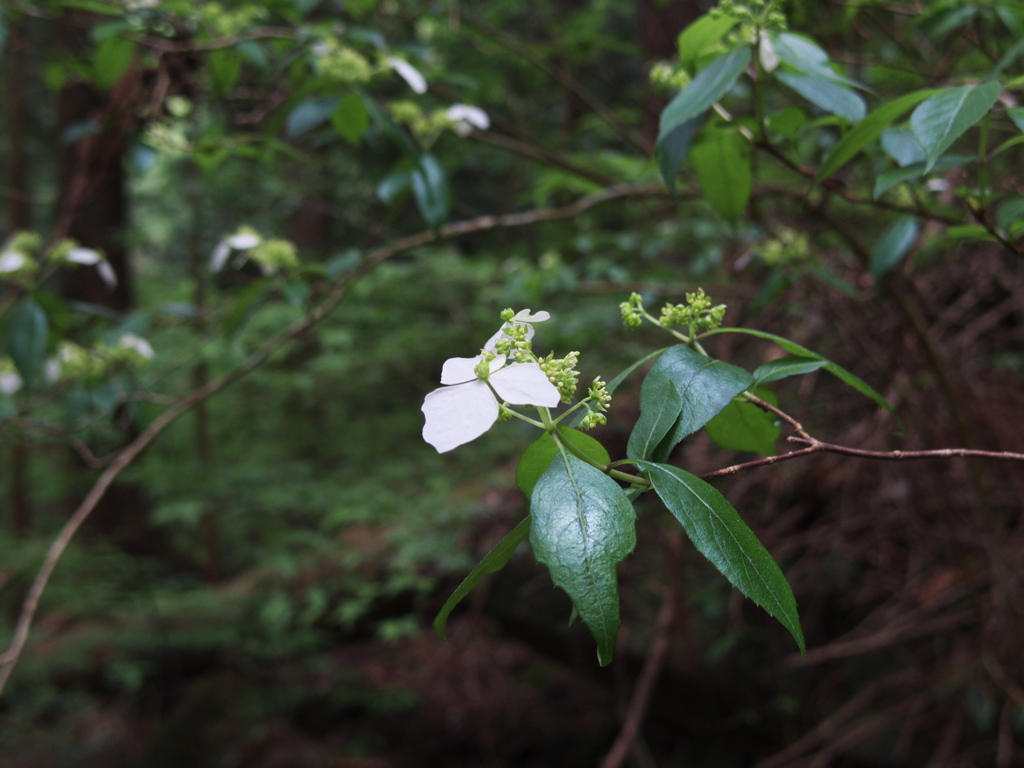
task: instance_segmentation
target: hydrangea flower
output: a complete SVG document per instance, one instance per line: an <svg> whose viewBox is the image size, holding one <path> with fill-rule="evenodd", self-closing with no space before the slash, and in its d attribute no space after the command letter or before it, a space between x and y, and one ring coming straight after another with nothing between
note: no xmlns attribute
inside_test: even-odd
<svg viewBox="0 0 1024 768"><path fill-rule="evenodd" d="M388 57L387 62L397 74L401 76L415 93L422 94L426 92L427 88L427 82L421 73L413 66L408 62L403 59L396 57Z"/></svg>
<svg viewBox="0 0 1024 768"><path fill-rule="evenodd" d="M73 247L64 254L64 260L71 263L89 266L95 266L100 277L109 288L114 288L117 284L117 276L114 270L107 260L97 250L81 247Z"/></svg>
<svg viewBox="0 0 1024 768"><path fill-rule="evenodd" d="M422 406L425 422L422 433L424 440L442 454L485 434L498 419L500 401L515 405L556 406L560 400L559 391L548 379L537 363L521 363L506 365L506 356L493 357L486 353L474 358L453 358L446 361L442 369L441 382L444 386L428 394ZM502 331L491 339L496 339Z"/></svg>
<svg viewBox="0 0 1024 768"><path fill-rule="evenodd" d="M474 106L462 104L454 104L446 112L447 119L453 123L453 129L457 135L464 137L469 135L474 129L487 130L490 125L489 115L482 109Z"/></svg>

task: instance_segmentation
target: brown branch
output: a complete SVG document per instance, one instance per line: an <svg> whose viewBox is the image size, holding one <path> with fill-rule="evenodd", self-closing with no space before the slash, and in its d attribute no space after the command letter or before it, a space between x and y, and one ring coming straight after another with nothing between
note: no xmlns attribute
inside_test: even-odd
<svg viewBox="0 0 1024 768"><path fill-rule="evenodd" d="M674 551L668 562L668 573L662 595L662 601L655 627L654 634L627 710L623 725L611 748L601 764L601 768L621 768L638 736L647 712L657 679L664 664L668 649L672 626L674 622L677 587L679 580L675 572L678 559ZM676 538L674 550L678 551L679 540Z"/></svg>
<svg viewBox="0 0 1024 768"><path fill-rule="evenodd" d="M444 226L439 233L432 231L406 237L379 248L369 254L359 269L336 282L319 305L279 335L269 340L237 368L180 398L146 428L142 433L115 456L53 541L23 603L10 646L0 657L0 697L26 645L40 599L58 563L75 535L88 518L120 472L128 466L177 418L237 381L262 364L285 343L305 332L324 318L340 303L350 285L382 262L400 253L439 239L495 228L523 226L538 222L570 218L600 203L633 196L664 194L662 188L621 185L586 196L563 208L537 210L501 216L485 216Z"/></svg>

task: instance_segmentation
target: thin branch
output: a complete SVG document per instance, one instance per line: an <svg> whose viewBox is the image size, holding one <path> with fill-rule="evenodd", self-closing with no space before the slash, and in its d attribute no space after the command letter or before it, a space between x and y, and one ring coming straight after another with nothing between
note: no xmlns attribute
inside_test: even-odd
<svg viewBox="0 0 1024 768"><path fill-rule="evenodd" d="M340 303L350 285L382 262L398 254L436 240L494 228L523 226L539 222L571 218L598 204L628 197L666 194L660 187L620 185L581 198L571 205L561 208L536 210L500 216L485 216L444 226L439 232L429 231L406 237L379 248L369 254L359 269L337 280L320 304L282 333L269 340L237 368L182 397L152 422L142 433L115 456L53 541L23 603L10 646L0 657L0 697L26 645L41 597L58 563L75 535L94 510L120 472L128 466L177 418L242 378L261 365L282 345L308 330L329 314Z"/></svg>

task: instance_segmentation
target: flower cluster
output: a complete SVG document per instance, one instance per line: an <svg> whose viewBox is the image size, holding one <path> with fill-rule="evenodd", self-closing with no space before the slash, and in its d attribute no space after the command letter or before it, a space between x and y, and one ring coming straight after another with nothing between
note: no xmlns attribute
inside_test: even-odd
<svg viewBox="0 0 1024 768"><path fill-rule="evenodd" d="M265 239L255 230L242 226L232 235L221 241L212 252L209 265L211 271L218 272L223 268L233 253L238 254L232 263L234 268L238 269L248 260L255 262L265 276L286 272L298 266L299 262L295 246L289 241L277 239Z"/></svg>
<svg viewBox="0 0 1024 768"><path fill-rule="evenodd" d="M554 358L552 353L545 358L538 361L541 368L553 384L557 387L563 403L570 403L575 394L578 386L578 376L579 372L574 369L579 357L579 351L571 351L563 358L558 359Z"/></svg>
<svg viewBox="0 0 1024 768"><path fill-rule="evenodd" d="M0 278L23 287L27 287L38 269L38 263L35 258L35 254L41 247L41 239L35 232L19 231L10 237L0 251Z"/></svg>
<svg viewBox="0 0 1024 768"><path fill-rule="evenodd" d="M489 430L507 407L503 404L528 405L549 408L557 405L561 397L559 390L549 379L530 351L529 342L533 335L533 323L545 321L550 317L545 311L531 315L527 309L515 315L508 309L501 315L505 323L488 341L480 355L472 358L451 358L444 363L441 376L442 387L427 394L421 409L424 414L423 438L441 454L475 439ZM526 345L513 351L513 347L524 341ZM507 351L498 352L499 346Z"/></svg>
<svg viewBox="0 0 1024 768"><path fill-rule="evenodd" d="M587 430L608 423L605 413L608 409L612 398L606 389L606 383L599 377L594 379L590 387L587 399L583 402L588 412L581 422L580 427Z"/></svg>
<svg viewBox="0 0 1024 768"><path fill-rule="evenodd" d="M659 324L666 329L676 326L684 326L689 328L691 336L694 332L714 329L719 327L723 321L726 310L726 305L712 306L711 300L700 287L695 293L686 293L686 303L677 305L667 304L662 308Z"/></svg>
<svg viewBox="0 0 1024 768"><path fill-rule="evenodd" d="M756 246L755 252L767 265L775 267L786 267L797 266L811 260L811 250L807 236L803 233L788 227L781 227L773 238L763 242Z"/></svg>
<svg viewBox="0 0 1024 768"><path fill-rule="evenodd" d="M642 325L645 315L640 294L633 292L630 296L628 301L620 303L619 307L625 327L629 329L634 329L638 328Z"/></svg>
<svg viewBox="0 0 1024 768"><path fill-rule="evenodd" d="M311 45L311 51L315 58L315 65L320 75L342 85L356 85L368 83L374 73L373 67L365 57L353 48L343 45L334 36Z"/></svg>
<svg viewBox="0 0 1024 768"><path fill-rule="evenodd" d="M660 61L653 64L649 73L650 82L654 85L680 90L684 89L691 81L690 75L680 64L667 61Z"/></svg>

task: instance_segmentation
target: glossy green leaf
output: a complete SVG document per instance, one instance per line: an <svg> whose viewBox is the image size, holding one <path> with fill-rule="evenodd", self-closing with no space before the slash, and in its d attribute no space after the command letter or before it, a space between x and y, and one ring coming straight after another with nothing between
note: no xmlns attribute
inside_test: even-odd
<svg viewBox="0 0 1024 768"><path fill-rule="evenodd" d="M999 81L988 81L979 84L946 89L924 101L913 112L910 122L911 128L926 152L926 170L930 169L949 146L969 128L985 116L998 99L1001 89Z"/></svg>
<svg viewBox="0 0 1024 768"><path fill-rule="evenodd" d="M370 123L370 116L363 100L358 94L348 93L341 97L335 110L331 116L332 125L340 136L354 146L358 146Z"/></svg>
<svg viewBox="0 0 1024 768"><path fill-rule="evenodd" d="M331 97L329 98L308 98L299 103L288 115L285 125L285 133L288 138L294 138L327 122L338 106L339 99Z"/></svg>
<svg viewBox="0 0 1024 768"><path fill-rule="evenodd" d="M916 216L904 215L897 219L882 235L873 247L870 255L869 270L875 280L879 280L882 276L901 262L917 239L920 229Z"/></svg>
<svg viewBox="0 0 1024 768"><path fill-rule="evenodd" d="M923 163L925 159L925 151L909 128L890 128L883 132L881 139L881 145L886 154L890 157L901 167L905 167L915 163Z"/></svg>
<svg viewBox="0 0 1024 768"><path fill-rule="evenodd" d="M904 182L914 181L921 178L928 173L940 173L955 167L975 162L976 158L969 156L951 156L940 157L929 169L926 162L913 163L905 167L893 169L881 173L876 179L873 191L873 198L877 199L892 187Z"/></svg>
<svg viewBox="0 0 1024 768"><path fill-rule="evenodd" d="M884 409L894 412L892 405L876 391L861 379L830 360L787 339L767 332L751 329L730 327L717 329L704 334L705 337L722 333L739 333L754 336L772 341L792 355L824 361L822 368L870 399Z"/></svg>
<svg viewBox="0 0 1024 768"><path fill-rule="evenodd" d="M1024 107L1013 107L1006 110L1007 115L1010 117L1014 124L1019 130L1024 131Z"/></svg>
<svg viewBox="0 0 1024 768"><path fill-rule="evenodd" d="M220 95L228 93L236 84L241 72L242 54L234 48L226 48L213 51L208 57L208 67L215 91Z"/></svg>
<svg viewBox="0 0 1024 768"><path fill-rule="evenodd" d="M540 438L528 446L521 456L516 469L515 477L517 486L528 499L531 495L534 486L550 465L552 461L559 452L558 447L550 433L545 432ZM600 442L582 431L559 425L557 430L560 437L598 463L606 465L612 462L608 453Z"/></svg>
<svg viewBox="0 0 1024 768"><path fill-rule="evenodd" d="M996 209L996 223L998 228L1004 231L1009 230L1014 223L1019 222L1024 218L1024 197L1016 196L1000 203Z"/></svg>
<svg viewBox="0 0 1024 768"><path fill-rule="evenodd" d="M704 426L708 435L717 446L730 450L754 452L766 456L774 455L776 443L781 432L775 415L762 409L753 403L734 399L717 415ZM777 405L777 398L774 393L765 388L755 388L754 394L773 405Z"/></svg>
<svg viewBox="0 0 1024 768"><path fill-rule="evenodd" d="M807 38L791 33L785 32L771 36L772 47L780 60L802 73L839 84L857 87L861 84L842 75L830 66L827 53L815 43Z"/></svg>
<svg viewBox="0 0 1024 768"><path fill-rule="evenodd" d="M716 130L707 135L692 148L692 159L702 191L713 209L728 222L735 223L745 208L752 192L753 177L751 163L751 147L749 141L736 131Z"/></svg>
<svg viewBox="0 0 1024 768"><path fill-rule="evenodd" d="M668 509L679 521L696 548L742 593L764 609L790 631L801 651L805 654L805 643L792 590L778 566L729 502L711 485L677 467L649 462L638 462L638 466L648 472L654 488Z"/></svg>
<svg viewBox="0 0 1024 768"><path fill-rule="evenodd" d="M718 16L712 16L705 14L686 27L679 35L677 40L680 63L687 69L692 71L698 59L717 43L737 22L736 18L726 14Z"/></svg>
<svg viewBox="0 0 1024 768"><path fill-rule="evenodd" d="M93 58L94 81L102 89L109 88L116 83L129 67L135 54L135 43L130 40L116 36L111 36L106 38L98 45Z"/></svg>
<svg viewBox="0 0 1024 768"><path fill-rule="evenodd" d="M7 350L26 386L32 386L41 376L45 363L45 354L48 331L48 320L44 311L34 300L28 299L21 304L12 316L7 329Z"/></svg>
<svg viewBox="0 0 1024 768"><path fill-rule="evenodd" d="M499 571L506 565L519 545L528 536L531 526L531 517L528 516L507 534L480 562L460 584L448 599L436 616L433 624L436 634L441 640L446 641L446 624L449 616L456 606L466 597L485 575Z"/></svg>
<svg viewBox="0 0 1024 768"><path fill-rule="evenodd" d="M752 383L751 375L742 369L700 354L683 343L670 348L661 355L652 367L641 388L640 400L641 416L630 438L626 454L631 458L649 458L664 459L681 440L701 428L735 397ZM661 440L655 442L652 436L662 430L675 405L675 401L665 387L671 383L679 397L678 417Z"/></svg>
<svg viewBox="0 0 1024 768"><path fill-rule="evenodd" d="M855 124L833 148L823 163L815 178L815 184L826 178L843 166L870 144L879 139L890 125L917 104L938 91L932 90L925 90L906 95L882 106Z"/></svg>
<svg viewBox="0 0 1024 768"><path fill-rule="evenodd" d="M862 98L849 88L818 76L801 74L779 73L775 77L803 97L823 110L855 123L863 119L866 113L866 107Z"/></svg>
<svg viewBox="0 0 1024 768"><path fill-rule="evenodd" d="M800 128L807 124L807 115L800 107L791 106L767 116L767 125L769 129L791 140L796 140Z"/></svg>
<svg viewBox="0 0 1024 768"><path fill-rule="evenodd" d="M692 141L702 124L702 117L698 116L683 123L670 132L658 146L659 169L663 180L670 192L675 193L676 179L679 169L689 152Z"/></svg>
<svg viewBox="0 0 1024 768"><path fill-rule="evenodd" d="M553 582L567 592L576 610L597 641L599 662L603 666L611 661L615 639L620 624L616 566L635 548L635 515L632 505L618 484L599 470L568 454L560 454L537 482L532 492L530 542L538 561L548 566Z"/></svg>
<svg viewBox="0 0 1024 768"><path fill-rule="evenodd" d="M815 359L799 356L789 356L770 361L758 367L753 373L754 385L762 384L777 381L789 377L807 374L824 367L828 363L823 359Z"/></svg>
<svg viewBox="0 0 1024 768"><path fill-rule="evenodd" d="M450 208L450 192L444 171L437 159L431 155L423 155L418 164L411 172L411 183L418 210L429 227L437 228L447 220Z"/></svg>
<svg viewBox="0 0 1024 768"><path fill-rule="evenodd" d="M647 388L646 396L641 392L641 414L629 438L627 455L634 458L649 458L677 423L682 407L682 399L673 381L662 379L658 390L654 392L653 387Z"/></svg>
<svg viewBox="0 0 1024 768"><path fill-rule="evenodd" d="M720 56L694 78L688 86L673 99L662 113L660 120L658 140L659 145L678 127L694 118L699 117L730 90L749 63L752 51L749 46L744 45Z"/></svg>

